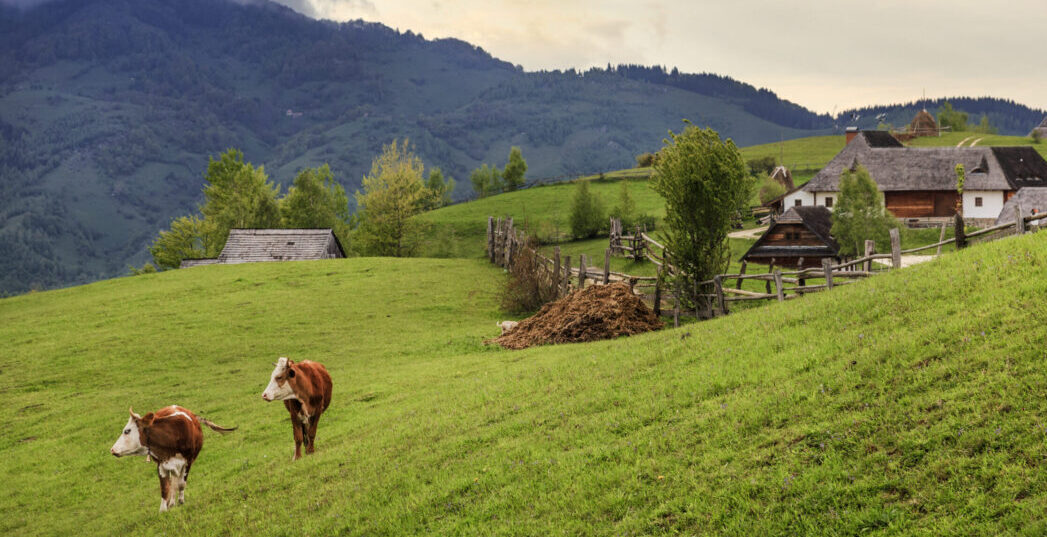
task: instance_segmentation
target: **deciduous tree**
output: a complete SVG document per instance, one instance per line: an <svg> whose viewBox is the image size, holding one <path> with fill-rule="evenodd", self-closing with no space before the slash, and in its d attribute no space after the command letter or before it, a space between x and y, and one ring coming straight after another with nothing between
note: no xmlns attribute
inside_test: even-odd
<svg viewBox="0 0 1047 537"><path fill-rule="evenodd" d="M602 202L590 190L588 181L579 181L572 202L571 212L569 218L572 235L576 238L588 238L596 236L604 226L606 217Z"/></svg>
<svg viewBox="0 0 1047 537"><path fill-rule="evenodd" d="M878 251L885 251L889 246L889 229L897 226L897 222L884 208L881 194L869 173L864 167L858 166L854 171L848 170L841 175L839 197L833 209L831 233L840 245L840 255L857 255L864 252L864 240L875 240Z"/></svg>
<svg viewBox="0 0 1047 537"><path fill-rule="evenodd" d="M684 274L682 287L688 294L693 292L693 281L703 281L725 271L728 265L730 252L727 237L732 221L751 195L754 180L747 172L746 164L736 146L730 139L723 141L712 128L701 129L689 124L681 133L670 132L655 167L657 173L652 178L652 188L664 198L666 210L665 225L666 246L671 254L671 262Z"/></svg>
<svg viewBox="0 0 1047 537"><path fill-rule="evenodd" d="M206 232L210 234L208 244L215 249L208 250L207 257L217 256L226 242L230 228L274 228L280 226L281 217L278 203L279 187L268 180L263 167L255 168L252 164L244 162L242 152L236 149L230 149L217 160L210 159L205 177L207 184L204 189L205 203L199 208L207 223Z"/></svg>
<svg viewBox="0 0 1047 537"><path fill-rule="evenodd" d="M366 255L403 257L411 255L420 242L425 227L413 217L425 208L426 190L423 180L423 163L410 149L409 142L405 139L401 144L396 140L383 148L383 153L374 159L370 173L363 178L363 190L356 193L359 225L354 235L356 247Z"/></svg>
<svg viewBox="0 0 1047 537"><path fill-rule="evenodd" d="M525 185L525 176L527 168L526 162L523 158L520 148L513 146L510 151L507 164L503 170L502 175L504 182L504 187L506 191L514 191Z"/></svg>
<svg viewBox="0 0 1047 537"><path fill-rule="evenodd" d="M289 228L331 228L345 248L349 248L350 216L347 196L343 186L336 182L328 164L315 168L302 169L295 178L293 184L280 202L280 210L283 226Z"/></svg>

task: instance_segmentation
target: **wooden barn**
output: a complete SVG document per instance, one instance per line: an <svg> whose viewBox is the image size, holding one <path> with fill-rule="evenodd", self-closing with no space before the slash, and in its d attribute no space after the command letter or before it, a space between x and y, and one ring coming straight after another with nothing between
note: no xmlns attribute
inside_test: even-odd
<svg viewBox="0 0 1047 537"><path fill-rule="evenodd" d="M790 208L773 223L768 229L741 258L743 262L783 267L820 267L823 259L828 258L834 262L838 261L839 244L830 235L831 224L831 212L824 206L802 206Z"/></svg>
<svg viewBox="0 0 1047 537"><path fill-rule="evenodd" d="M189 259L182 261L181 268L206 264L233 264L257 262L314 260L346 257L344 249L331 229L232 229L221 254L214 260Z"/></svg>
<svg viewBox="0 0 1047 537"><path fill-rule="evenodd" d="M962 204L964 218L975 225L991 224L998 216L1005 202L1022 187L1047 187L1047 162L1033 147L905 147L886 132L864 131L857 136L803 187L787 195L783 202L785 207L816 205L832 208L839 195L839 184L842 173L862 166L867 169L883 195L885 207L897 218L920 220L952 218ZM962 201L956 190L956 164L962 164L967 172Z"/></svg>

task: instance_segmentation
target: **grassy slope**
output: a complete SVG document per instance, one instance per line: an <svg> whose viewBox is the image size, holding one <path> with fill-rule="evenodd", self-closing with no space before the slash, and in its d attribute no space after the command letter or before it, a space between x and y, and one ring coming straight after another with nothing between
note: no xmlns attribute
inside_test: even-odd
<svg viewBox="0 0 1047 537"><path fill-rule="evenodd" d="M1047 236L1039 234L982 246L860 284L687 327L622 340L508 352L480 347L498 317L490 294L499 272L477 261L357 259L309 263L206 267L0 300L0 337L8 343L0 363L0 402L8 411L0 473L9 492L0 501L5 533L98 535L182 533L217 535L476 533L499 534L850 534L877 529L910 534L1044 533L1047 475L1037 468L1047 455L1044 394L1042 281L1047 277ZM115 460L105 452L123 425L128 403L142 411L177 402L240 430L224 438L210 433L190 481L187 506L157 517L155 471L139 460ZM320 428L317 454L293 465L285 410L257 398L278 354L327 362L335 379L335 399Z"/></svg>

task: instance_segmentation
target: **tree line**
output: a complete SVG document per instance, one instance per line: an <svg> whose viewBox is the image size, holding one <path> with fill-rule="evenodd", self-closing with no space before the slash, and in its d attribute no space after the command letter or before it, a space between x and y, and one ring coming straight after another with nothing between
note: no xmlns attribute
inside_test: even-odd
<svg viewBox="0 0 1047 537"><path fill-rule="evenodd" d="M216 258L221 252L232 228L330 228L347 251L356 255L407 256L414 252L420 241L420 224L410 217L419 213L449 204L455 183L453 178L445 178L439 168L431 168L427 178L423 178L424 164L412 151L410 141L392 140L373 161L370 173L363 178L362 189L355 193L358 210L356 214L350 213L347 193L327 165L300 170L285 195L281 196L279 186L270 181L264 169L245 162L241 150L230 149L216 158L210 159L205 175L204 200L196 214L175 218L168 229L161 232L149 248L154 261L135 272L178 268L184 259Z"/></svg>

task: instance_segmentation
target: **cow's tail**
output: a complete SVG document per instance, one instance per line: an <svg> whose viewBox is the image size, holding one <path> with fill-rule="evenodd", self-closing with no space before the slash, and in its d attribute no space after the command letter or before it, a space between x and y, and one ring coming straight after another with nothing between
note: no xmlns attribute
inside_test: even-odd
<svg viewBox="0 0 1047 537"><path fill-rule="evenodd" d="M238 428L236 427L228 428L220 426L209 420L204 418L200 418L200 421L211 429L215 431L223 434L234 431Z"/></svg>

